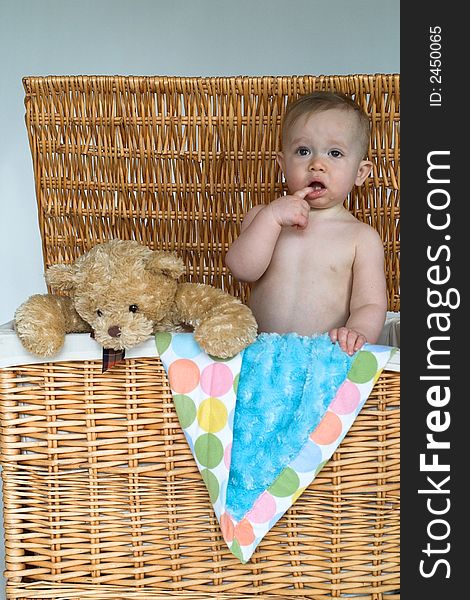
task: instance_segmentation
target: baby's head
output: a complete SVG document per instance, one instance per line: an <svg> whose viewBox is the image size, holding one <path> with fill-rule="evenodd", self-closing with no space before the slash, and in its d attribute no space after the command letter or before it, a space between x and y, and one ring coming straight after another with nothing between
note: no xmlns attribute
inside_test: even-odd
<svg viewBox="0 0 470 600"><path fill-rule="evenodd" d="M362 158L367 157L370 137L370 124L369 117L359 105L349 97L339 92L320 91L316 91L308 95L302 96L288 106L284 119L282 129L282 141L284 145L290 131L299 118L303 116L309 116L316 113L331 110L338 110L345 111L351 116L351 123L355 124L357 131L357 141L360 147L360 153Z"/></svg>
<svg viewBox="0 0 470 600"><path fill-rule="evenodd" d="M306 188L312 188L312 192L302 192L312 208L326 208L342 204L354 185L361 186L371 171L372 163L366 158L369 145L370 128L368 115L353 101L341 93L319 91L300 98L288 107L283 124L282 149L276 157L283 173L289 192L293 194Z"/></svg>

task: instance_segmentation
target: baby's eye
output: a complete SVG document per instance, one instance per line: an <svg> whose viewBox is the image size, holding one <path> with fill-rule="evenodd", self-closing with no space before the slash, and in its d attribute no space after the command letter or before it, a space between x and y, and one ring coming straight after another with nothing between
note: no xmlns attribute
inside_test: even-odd
<svg viewBox="0 0 470 600"><path fill-rule="evenodd" d="M138 306L134 304L133 304L129 306L129 311L133 313L136 313L138 310Z"/></svg>
<svg viewBox="0 0 470 600"><path fill-rule="evenodd" d="M296 152L297 154L301 156L305 156L309 155L310 151L307 147L299 147Z"/></svg>
<svg viewBox="0 0 470 600"><path fill-rule="evenodd" d="M101 310L99 309L95 311L97 312L96 313L98 317L104 316L103 315L103 314Z"/></svg>
<svg viewBox="0 0 470 600"><path fill-rule="evenodd" d="M333 157L336 158L343 156L342 152L338 150L332 150L328 153Z"/></svg>

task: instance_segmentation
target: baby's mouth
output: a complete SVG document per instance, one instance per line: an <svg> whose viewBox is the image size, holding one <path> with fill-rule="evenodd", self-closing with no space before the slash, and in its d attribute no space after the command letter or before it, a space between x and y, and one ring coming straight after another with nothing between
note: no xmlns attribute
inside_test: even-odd
<svg viewBox="0 0 470 600"><path fill-rule="evenodd" d="M326 189L325 185L322 182L318 181L312 181L308 186L312 191L308 193L307 198L308 199L312 200L312 201L323 196L323 194Z"/></svg>
<svg viewBox="0 0 470 600"><path fill-rule="evenodd" d="M307 186L311 188L312 188L313 191L317 191L320 190L325 189L325 188L324 184L319 181L313 181Z"/></svg>

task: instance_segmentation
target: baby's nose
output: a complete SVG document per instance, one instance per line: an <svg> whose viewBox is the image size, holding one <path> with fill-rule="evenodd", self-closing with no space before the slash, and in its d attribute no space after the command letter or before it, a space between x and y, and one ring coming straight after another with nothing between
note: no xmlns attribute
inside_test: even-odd
<svg viewBox="0 0 470 600"><path fill-rule="evenodd" d="M316 156L312 156L312 158L310 161L309 166L310 170L324 170L324 162L321 156L315 155Z"/></svg>

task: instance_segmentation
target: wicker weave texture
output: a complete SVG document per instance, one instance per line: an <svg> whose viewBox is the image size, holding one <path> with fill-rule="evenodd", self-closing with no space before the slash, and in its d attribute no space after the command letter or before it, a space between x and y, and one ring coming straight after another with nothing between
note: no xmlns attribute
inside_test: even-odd
<svg viewBox="0 0 470 600"><path fill-rule="evenodd" d="M28 78L24 80L27 125L32 153L45 265L72 261L95 244L112 238L135 239L151 247L178 251L186 262L188 279L218 286L246 300L249 289L231 278L224 265L225 252L239 231L243 215L255 204L272 200L283 192L283 181L274 156L280 148L281 121L287 103L300 95L319 89L339 90L353 96L370 116L372 132L369 157L373 164L373 173L362 188L353 190L348 200L350 210L360 219L375 227L384 241L389 310L399 310L399 75L353 75L343 76L200 78L144 77L66 77Z"/></svg>
<svg viewBox="0 0 470 600"><path fill-rule="evenodd" d="M48 597L45 590L69 586L81 598L80 590L96 590L96 598L108 598L98 585L114 586L114 598L119 597L121 587L163 598L165 592L198 598L197 594L278 597L339 597L350 593L373 599L398 597L399 533L398 508L399 454L398 374L384 372L345 440L314 482L261 542L250 563L242 565L227 549L210 504L206 490L179 425L164 372L159 359L134 359L102 375L100 361L25 366L1 370L2 436L7 575L12 598L19 598L21 590L41 595L27 597ZM34 580L44 586L41 590L33 585Z"/></svg>

